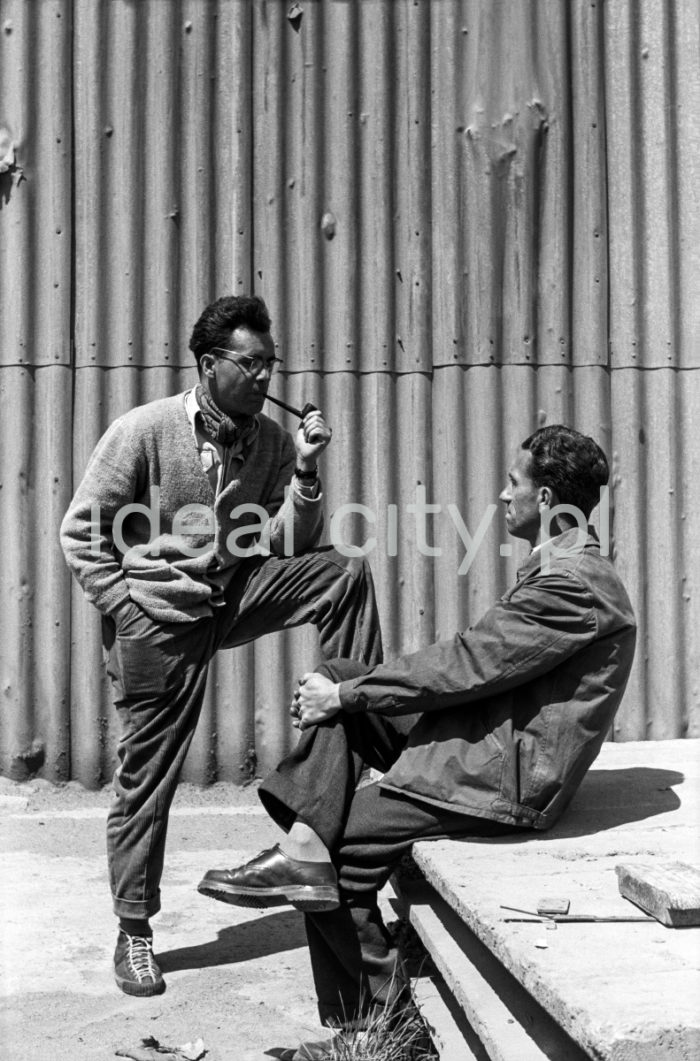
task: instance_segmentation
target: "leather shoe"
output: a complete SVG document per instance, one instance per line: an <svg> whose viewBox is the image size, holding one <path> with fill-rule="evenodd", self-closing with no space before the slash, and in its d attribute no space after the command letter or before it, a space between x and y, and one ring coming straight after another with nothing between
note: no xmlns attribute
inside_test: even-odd
<svg viewBox="0 0 700 1061"><path fill-rule="evenodd" d="M302 911L317 912L332 910L340 906L336 871L330 863L301 861L290 858L276 845L242 866L229 870L209 870L196 889L204 895L234 905L258 908L264 908L289 904Z"/></svg>

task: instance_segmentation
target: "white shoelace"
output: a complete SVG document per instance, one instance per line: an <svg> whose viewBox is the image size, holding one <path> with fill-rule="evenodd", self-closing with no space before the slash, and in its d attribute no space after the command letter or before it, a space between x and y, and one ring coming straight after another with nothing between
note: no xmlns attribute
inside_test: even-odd
<svg viewBox="0 0 700 1061"><path fill-rule="evenodd" d="M153 957L152 942L148 937L128 936L128 963L131 970L139 982L149 977L155 981L157 977L157 968Z"/></svg>

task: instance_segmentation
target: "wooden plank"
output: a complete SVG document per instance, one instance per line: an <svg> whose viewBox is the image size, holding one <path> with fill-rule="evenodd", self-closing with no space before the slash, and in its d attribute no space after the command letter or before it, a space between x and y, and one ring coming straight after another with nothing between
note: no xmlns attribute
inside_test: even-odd
<svg viewBox="0 0 700 1061"><path fill-rule="evenodd" d="M615 866L620 893L668 927L684 927L700 925L700 871L689 865L676 861L663 863L624 863Z"/></svg>

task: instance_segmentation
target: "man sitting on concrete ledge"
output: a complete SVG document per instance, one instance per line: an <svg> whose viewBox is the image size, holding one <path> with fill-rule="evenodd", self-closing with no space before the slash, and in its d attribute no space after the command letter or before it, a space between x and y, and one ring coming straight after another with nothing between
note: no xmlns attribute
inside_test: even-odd
<svg viewBox="0 0 700 1061"><path fill-rule="evenodd" d="M237 869L208 871L198 888L202 893L235 905L267 907L288 903L304 911L320 1017L328 1026L353 1027L398 996L403 982L396 951L379 913L376 895L413 841L449 837L491 837L521 829L547 830L561 815L601 748L625 689L634 653L636 626L628 595L587 520L609 478L606 457L594 440L562 425L537 430L521 444L502 494L509 534L527 540L533 549L518 573L517 582L471 629L397 660L370 668L349 660L337 660L301 677L291 709L295 725L305 733L295 749L262 784L259 792L266 809L286 833L278 845ZM415 712L422 713L407 737L390 719ZM382 781L356 788L366 764L384 773Z"/></svg>

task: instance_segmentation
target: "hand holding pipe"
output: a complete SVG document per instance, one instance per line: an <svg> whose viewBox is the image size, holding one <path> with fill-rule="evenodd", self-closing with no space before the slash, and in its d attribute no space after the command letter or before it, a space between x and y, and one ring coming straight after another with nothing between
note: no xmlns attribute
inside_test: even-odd
<svg viewBox="0 0 700 1061"><path fill-rule="evenodd" d="M268 393L266 396L268 400L296 416L302 421L310 412L318 411L316 406L311 403L306 403L302 410L288 404L278 398L273 397ZM313 435L308 440L311 444L315 441Z"/></svg>

